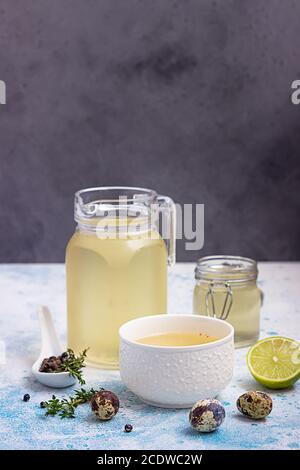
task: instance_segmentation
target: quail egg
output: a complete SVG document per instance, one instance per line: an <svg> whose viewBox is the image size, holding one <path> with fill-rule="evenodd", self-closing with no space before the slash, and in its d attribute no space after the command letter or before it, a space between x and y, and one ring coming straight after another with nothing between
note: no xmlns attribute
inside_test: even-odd
<svg viewBox="0 0 300 470"><path fill-rule="evenodd" d="M218 400L214 399L205 399L197 402L195 404L192 408L189 415L189 420L192 427L198 431L207 433L216 430L223 422L225 418L225 410L222 404Z"/></svg>
<svg viewBox="0 0 300 470"><path fill-rule="evenodd" d="M109 420L116 415L119 409L119 400L117 396L112 392L107 390L103 390L96 393L91 400L91 407L96 416L101 420Z"/></svg>
<svg viewBox="0 0 300 470"><path fill-rule="evenodd" d="M272 398L267 394L263 392L259 391L248 391L241 395L238 399L236 404L239 411L246 416L252 419L263 419L271 413L272 409Z"/></svg>

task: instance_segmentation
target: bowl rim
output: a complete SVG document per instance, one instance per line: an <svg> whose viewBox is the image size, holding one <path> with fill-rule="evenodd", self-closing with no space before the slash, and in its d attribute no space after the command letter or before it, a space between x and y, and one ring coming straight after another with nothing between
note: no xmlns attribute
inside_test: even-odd
<svg viewBox="0 0 300 470"><path fill-rule="evenodd" d="M211 349L225 344L233 339L234 333L234 327L227 321L201 315L193 314L161 314L157 315L152 315L140 317L126 322L119 328L119 334L120 342L123 342L138 348L146 349L155 351L172 352L182 352L204 350ZM122 330L130 324L137 323L142 320L152 318L160 318L163 317L168 317L193 318L205 319L209 321L219 323L226 324L229 328L229 333L225 336L217 340L207 343L197 345L183 346L164 346L143 344L125 337Z"/></svg>

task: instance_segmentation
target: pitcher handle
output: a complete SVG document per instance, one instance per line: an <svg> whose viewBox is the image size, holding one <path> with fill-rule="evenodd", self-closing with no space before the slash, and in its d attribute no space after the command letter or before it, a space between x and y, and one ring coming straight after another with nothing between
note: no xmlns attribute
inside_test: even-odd
<svg viewBox="0 0 300 470"><path fill-rule="evenodd" d="M263 306L264 302L265 295L263 290L260 288L259 287L260 295L261 307Z"/></svg>
<svg viewBox="0 0 300 470"><path fill-rule="evenodd" d="M169 197L160 195L157 199L159 207L159 211L161 212L163 217L162 222L162 236L165 241L167 247L168 255L168 264L171 268L175 265L176 257L176 206L173 200Z"/></svg>

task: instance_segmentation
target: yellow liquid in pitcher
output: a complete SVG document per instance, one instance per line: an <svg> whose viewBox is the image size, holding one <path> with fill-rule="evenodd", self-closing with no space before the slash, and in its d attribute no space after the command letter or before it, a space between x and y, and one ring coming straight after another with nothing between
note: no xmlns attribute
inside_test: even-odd
<svg viewBox="0 0 300 470"><path fill-rule="evenodd" d="M68 337L68 346L77 353L88 347L88 362L103 368L118 368L118 360L119 339L118 332L120 326L127 321L142 316L167 313L167 252L165 244L158 234L153 232L144 234L128 234L123 238L98 238L95 233L77 231L71 239L67 247L66 257L67 283Z"/></svg>

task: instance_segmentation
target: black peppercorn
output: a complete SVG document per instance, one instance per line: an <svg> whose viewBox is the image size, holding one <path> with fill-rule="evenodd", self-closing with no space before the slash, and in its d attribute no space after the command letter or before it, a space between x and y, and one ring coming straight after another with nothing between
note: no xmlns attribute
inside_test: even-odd
<svg viewBox="0 0 300 470"><path fill-rule="evenodd" d="M124 430L126 433L130 433L133 429L133 426L130 424L126 424L124 428Z"/></svg>
<svg viewBox="0 0 300 470"><path fill-rule="evenodd" d="M48 358L44 358L40 366L39 371L42 372L49 372L47 373L55 372L59 370L63 362L64 362L68 359L68 355L63 357L61 356L52 356Z"/></svg>
<svg viewBox="0 0 300 470"><path fill-rule="evenodd" d="M30 400L30 396L28 393L23 396L23 401L26 402Z"/></svg>
<svg viewBox="0 0 300 470"><path fill-rule="evenodd" d="M42 401L40 404L41 409L42 408L45 408L46 406L45 402Z"/></svg>

